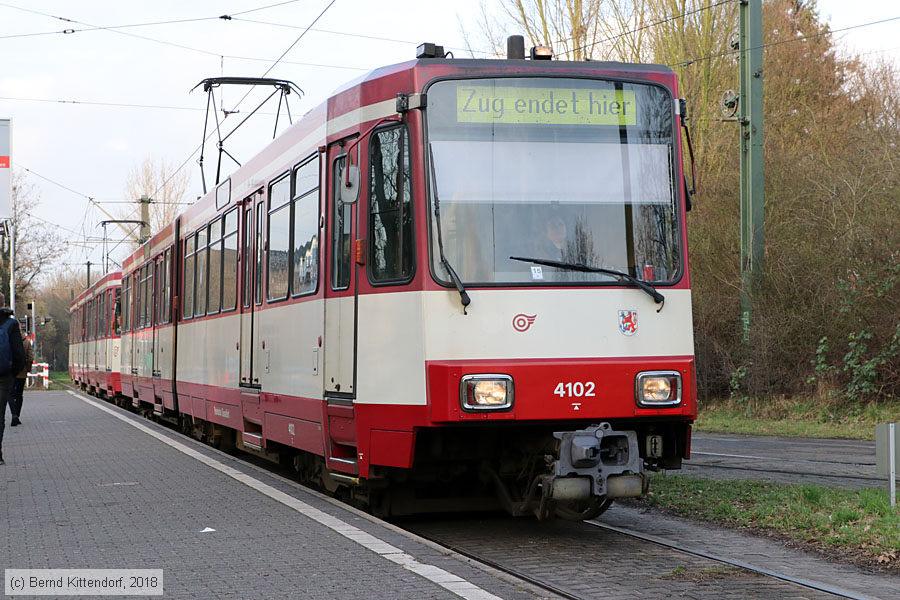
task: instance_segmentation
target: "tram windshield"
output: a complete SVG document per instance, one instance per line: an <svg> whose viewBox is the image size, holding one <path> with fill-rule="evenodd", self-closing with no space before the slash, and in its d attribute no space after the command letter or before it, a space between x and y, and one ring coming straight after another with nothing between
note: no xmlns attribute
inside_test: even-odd
<svg viewBox="0 0 900 600"><path fill-rule="evenodd" d="M548 78L501 78L436 82L428 91L427 117L432 210L433 272L449 284L450 278L440 258L439 236L447 261L465 284L578 284L615 282L614 276L537 265L509 259L514 256L582 264L622 271L642 280L660 283L672 282L680 276L680 233L674 181L673 101L669 93L659 86L600 80ZM435 219L434 202L439 202L440 220Z"/></svg>

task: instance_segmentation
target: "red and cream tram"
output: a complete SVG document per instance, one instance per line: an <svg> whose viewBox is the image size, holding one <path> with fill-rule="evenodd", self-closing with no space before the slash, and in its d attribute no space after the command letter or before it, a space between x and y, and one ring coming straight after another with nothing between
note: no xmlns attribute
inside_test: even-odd
<svg viewBox="0 0 900 600"><path fill-rule="evenodd" d="M121 393L121 357L119 311L121 287L121 273L115 272L106 275L85 290L71 303L70 312L69 374L72 380L84 389L110 397L115 397Z"/></svg>
<svg viewBox="0 0 900 600"><path fill-rule="evenodd" d="M678 467L689 454L691 424L696 415L691 299L685 224L687 198L680 133L683 113L674 72L658 65L534 60L454 60L425 44L417 60L376 70L335 93L181 215L124 263L122 278L122 394L208 440L292 462L302 478L388 514L501 506L514 514L584 518L600 513L613 498L641 495L646 489L646 470Z"/></svg>

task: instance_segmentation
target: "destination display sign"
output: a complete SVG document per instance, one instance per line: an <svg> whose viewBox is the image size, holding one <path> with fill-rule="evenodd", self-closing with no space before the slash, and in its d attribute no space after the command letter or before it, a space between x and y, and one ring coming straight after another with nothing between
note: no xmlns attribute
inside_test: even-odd
<svg viewBox="0 0 900 600"><path fill-rule="evenodd" d="M577 125L636 125L638 107L634 90L598 90L563 88L541 88L459 85L457 89L457 122L464 123L543 124L550 125L570 124Z"/></svg>

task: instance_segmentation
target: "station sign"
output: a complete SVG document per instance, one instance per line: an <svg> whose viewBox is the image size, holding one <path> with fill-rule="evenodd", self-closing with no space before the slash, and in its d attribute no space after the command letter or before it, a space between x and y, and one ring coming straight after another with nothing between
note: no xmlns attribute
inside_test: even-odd
<svg viewBox="0 0 900 600"><path fill-rule="evenodd" d="M11 206L12 201L11 190L12 181L11 160L11 121L8 119L0 119L0 220L9 219L12 213Z"/></svg>

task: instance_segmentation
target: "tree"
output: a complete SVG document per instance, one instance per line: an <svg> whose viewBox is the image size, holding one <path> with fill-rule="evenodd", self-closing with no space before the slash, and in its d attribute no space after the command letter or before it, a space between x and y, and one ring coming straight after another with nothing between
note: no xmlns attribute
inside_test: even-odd
<svg viewBox="0 0 900 600"><path fill-rule="evenodd" d="M36 362L49 362L52 370L65 370L68 366L68 346L70 330L70 321L69 308L71 303L84 289L86 273L69 273L57 272L42 283L35 292L37 302L36 311L39 323L36 327ZM43 325L43 317L50 317L51 321Z"/></svg>
<svg viewBox="0 0 900 600"><path fill-rule="evenodd" d="M705 396L726 395L736 387L745 395L806 392L808 379L824 380L851 399L896 397L900 390L900 213L900 96L900 76L891 65L870 65L838 51L827 26L819 20L815 0L767 0L763 3L766 250L765 274L754 299L758 316L749 347L741 343L738 305L741 287L739 257L739 126L722 119L720 100L724 91L737 88L738 54L730 48L737 31L737 4L690 0L597 0L590 3L590 35L581 44L585 57L659 63L673 67L679 74L679 95L687 99L701 185L689 221L696 349L700 392ZM554 37L576 39L581 31L570 17L570 3L529 0L504 0L496 15L483 10L481 31L525 31L537 42ZM562 58L575 57L563 46Z"/></svg>
<svg viewBox="0 0 900 600"><path fill-rule="evenodd" d="M17 309L23 300L32 294L35 284L39 282L41 277L49 273L49 268L62 253L64 244L50 224L35 217L33 213L40 203L40 198L33 184L28 183L22 171L14 170L12 178L12 218L15 234L15 274ZM9 237L3 237L3 260L0 266L0 288L6 296L8 304L11 300L9 293Z"/></svg>
<svg viewBox="0 0 900 600"><path fill-rule="evenodd" d="M140 220L140 205L138 201L142 195L152 199L150 206L150 235L158 232L176 218L185 203L184 198L190 182L190 174L184 169L176 171L176 165L165 160L148 157L130 171L125 183L125 198L135 201L134 205L119 212L121 219ZM132 251L137 248L137 241L130 243L129 247ZM135 237L139 232L135 231Z"/></svg>
<svg viewBox="0 0 900 600"><path fill-rule="evenodd" d="M591 57L590 44L596 39L602 20L603 0L504 0L500 5L498 16L488 11L487 4L481 3L482 19L479 23L480 34L490 45L495 55L506 56L506 32L523 34L531 46L546 45L553 47L557 55L573 60L581 60Z"/></svg>

